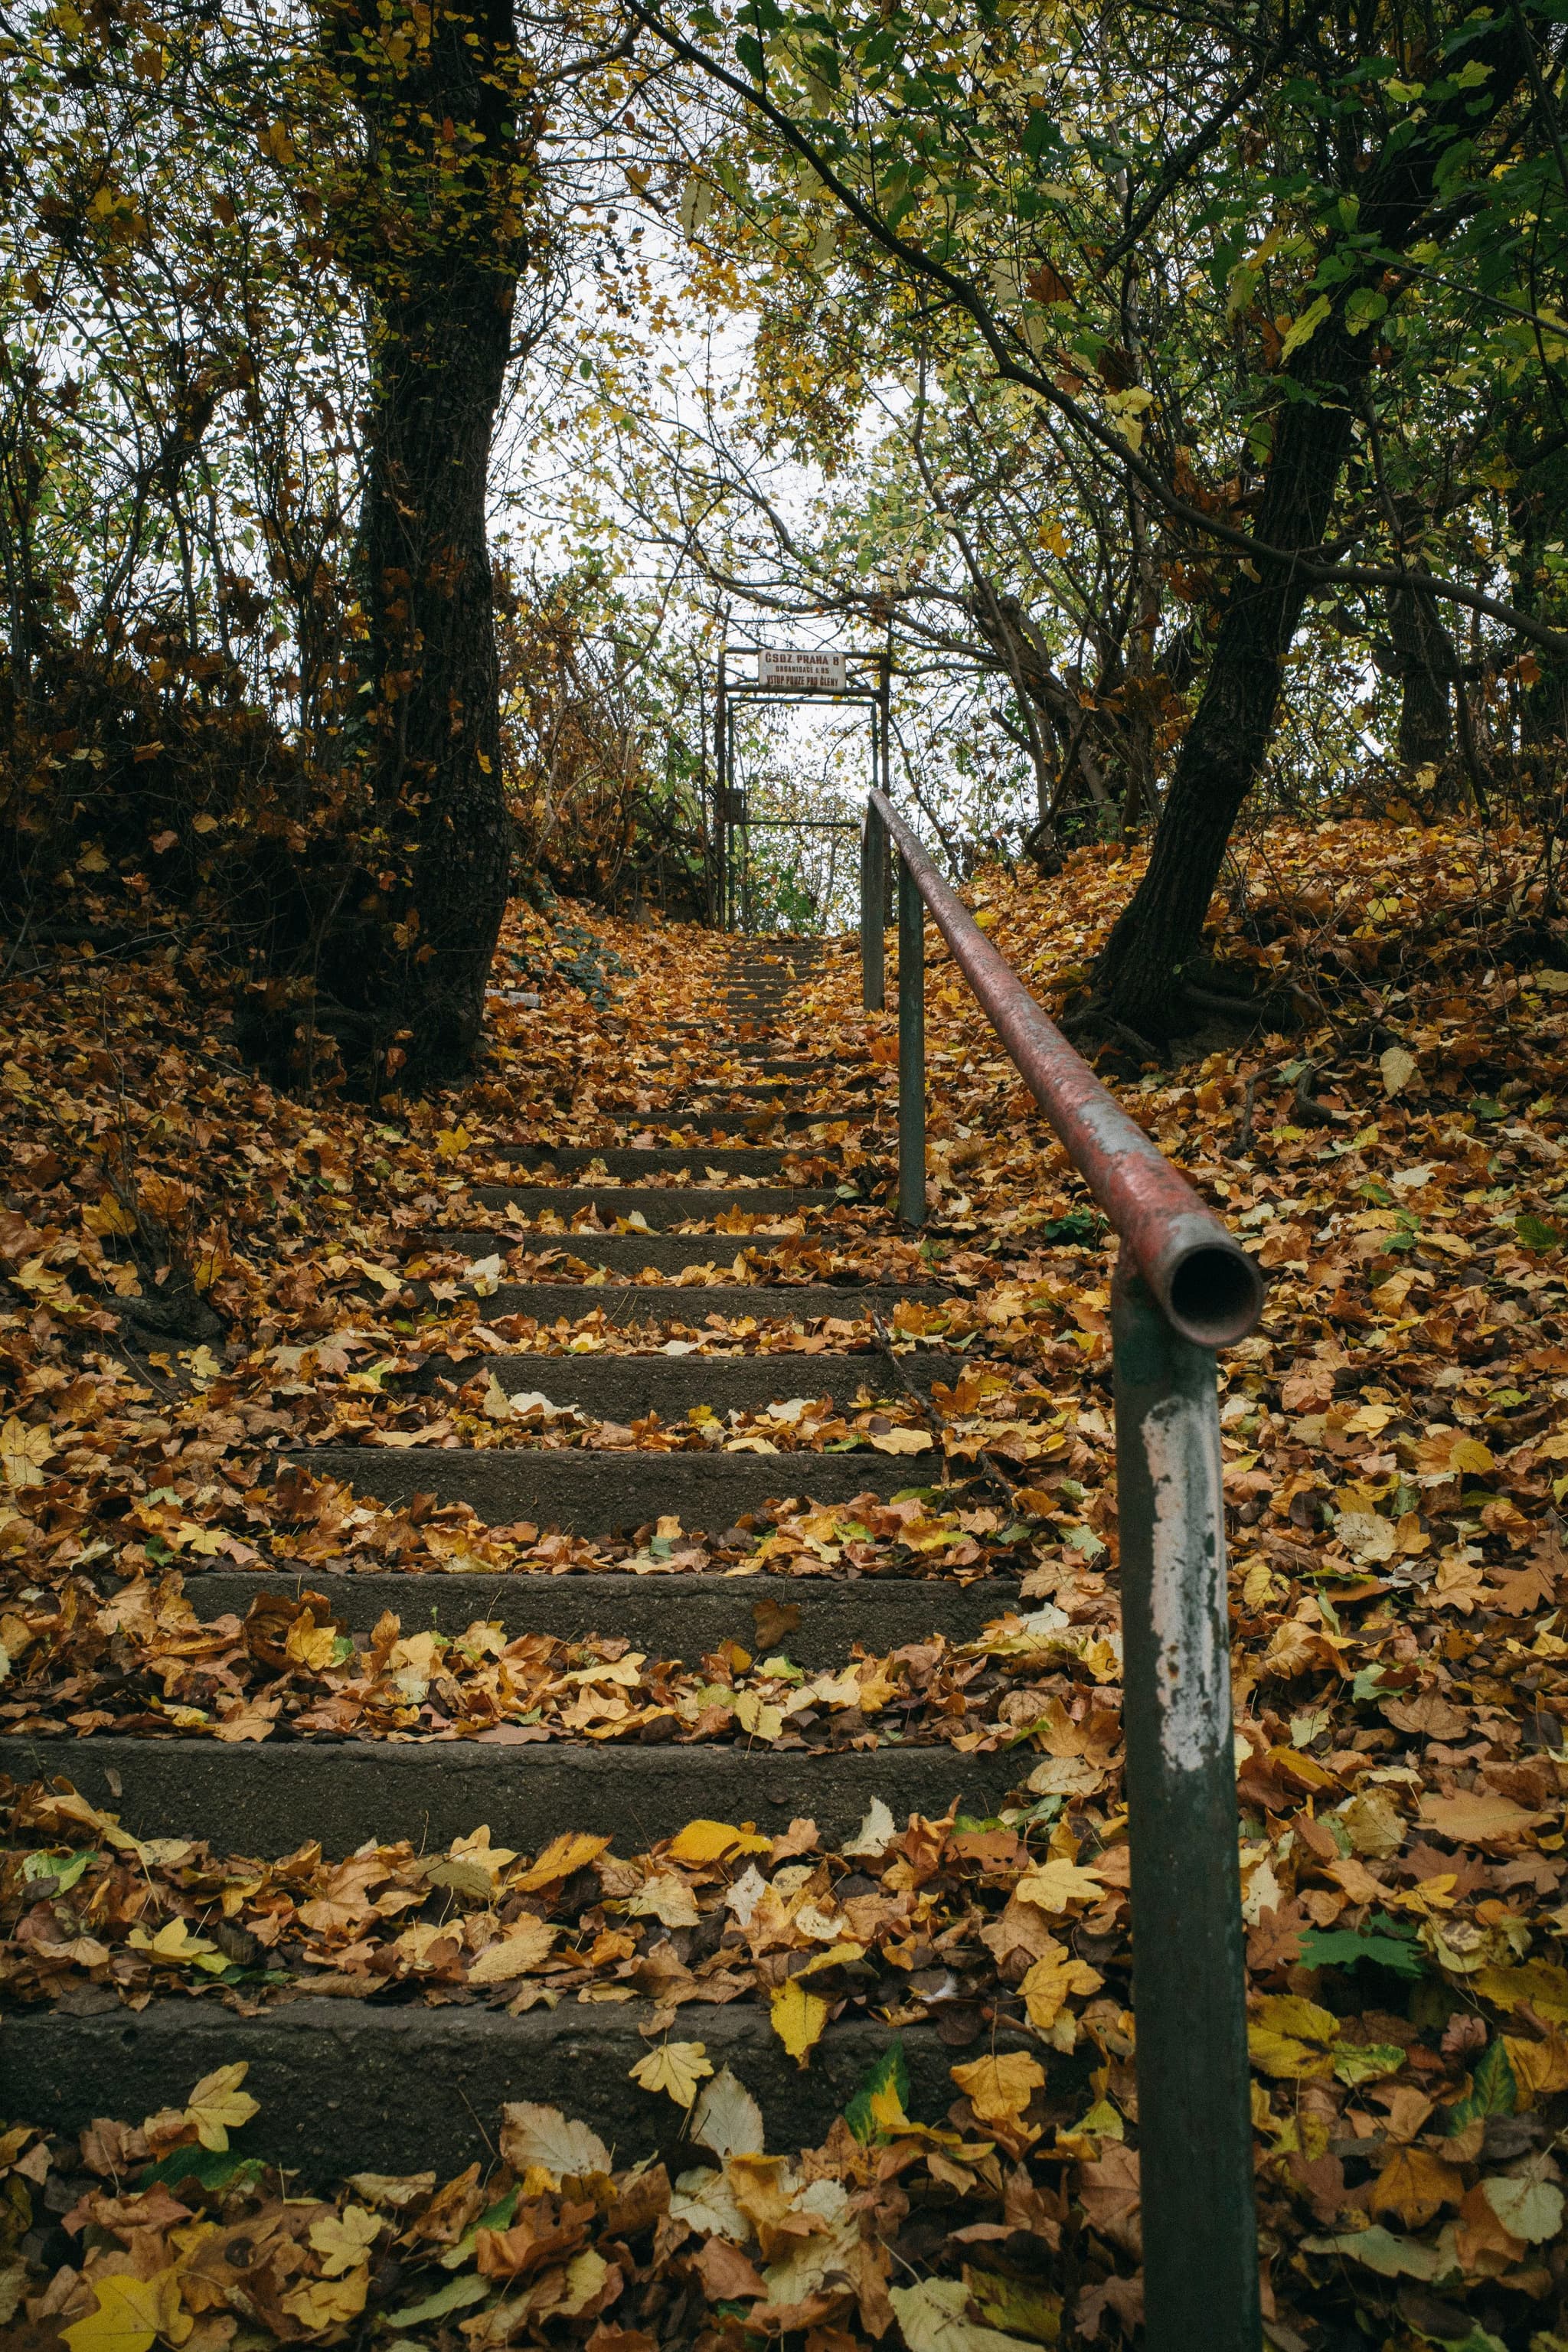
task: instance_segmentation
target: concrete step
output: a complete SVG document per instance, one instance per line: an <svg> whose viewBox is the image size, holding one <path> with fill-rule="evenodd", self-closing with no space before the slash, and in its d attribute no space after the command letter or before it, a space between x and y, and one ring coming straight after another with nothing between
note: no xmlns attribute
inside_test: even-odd
<svg viewBox="0 0 1568 2352"><path fill-rule="evenodd" d="M852 1577L845 1580L771 1574L732 1576L710 1573L554 1575L524 1571L509 1574L302 1572L296 1576L205 1568L186 1572L185 1593L206 1620L229 1612L243 1616L262 1592L324 1592L351 1633L367 1636L384 1610L399 1614L406 1629L460 1634L476 1620L500 1622L509 1640L528 1632L576 1643L598 1636L624 1638L649 1655L694 1664L729 1640L756 1652L758 1606L798 1608L800 1623L776 1646L811 1671L847 1664L856 1642L879 1654L938 1633L955 1643L975 1639L987 1622L1021 1604L1016 1580L986 1579L967 1586L939 1578Z"/></svg>
<svg viewBox="0 0 1568 2352"><path fill-rule="evenodd" d="M826 1395L847 1407L861 1394L886 1399L907 1393L906 1383L923 1391L937 1379L951 1386L972 1360L919 1349L900 1356L897 1371L878 1349L858 1354L785 1352L735 1357L690 1356L521 1355L427 1360L413 1384L427 1390L439 1376L462 1381L488 1370L508 1394L542 1393L557 1405L574 1405L589 1417L628 1423L656 1409L667 1423L681 1420L691 1408L705 1404L721 1415L732 1410L754 1412L775 1401Z"/></svg>
<svg viewBox="0 0 1568 2352"><path fill-rule="evenodd" d="M226 1745L209 1738L95 1735L89 1737L0 1736L0 1770L23 1782L66 1775L92 1805L115 1811L132 1834L206 1840L222 1851L276 1860L313 1837L328 1855L349 1855L365 1842L408 1840L426 1853L489 1822L494 1843L532 1853L569 1830L611 1837L618 1852L636 1854L700 1817L755 1823L765 1834L778 1834L797 1816L815 1818L826 1845L850 1838L878 1796L903 1821L911 1811L939 1818L954 1801L973 1817L993 1818L1038 1762L1032 1748L961 1755L950 1746L903 1745L822 1752L716 1742L653 1745L551 1739L534 1744L433 1738L398 1742L301 1738ZM7 2069L7 2111L16 2112Z"/></svg>
<svg viewBox="0 0 1568 2352"><path fill-rule="evenodd" d="M891 1456L866 1448L837 1454L668 1453L531 1449L515 1445L483 1449L366 1446L312 1447L275 1455L277 1464L351 1482L357 1496L399 1508L424 1493L442 1503L466 1502L490 1526L508 1526L519 1520L594 1537L627 1533L665 1515L679 1516L685 1529L719 1532L772 1499L799 1496L822 1505L844 1504L865 1491L887 1497L906 1489L941 1484L943 1460L939 1453Z"/></svg>
<svg viewBox="0 0 1568 2352"><path fill-rule="evenodd" d="M6 2019L6 2111L70 2138L99 2115L140 2117L183 2097L202 2075L242 2057L249 2063L246 2087L261 2110L233 2144L325 2190L353 2171L398 2175L433 2168L441 2182L477 2160L485 2173L492 2165L502 2103L522 2100L557 2107L599 2132L619 2166L662 2157L674 2175L718 2160L683 2137L688 2118L667 2096L647 2094L626 2077L647 2049L648 2003L581 2005L569 1996L554 2012L540 2007L516 2018L486 2007L370 2004L352 1999L304 1998L238 2019L209 1994L79 2016L43 2011ZM877 2017L847 2017L831 2027L803 2069L787 2054L762 2005L684 2006L674 2036L702 2040L716 2073L729 2066L761 2105L770 2151L816 2147L895 2036ZM931 2025L900 2030L914 2117L941 2125L954 2094L948 2069L979 2049L948 2047ZM1047 2068L1052 2093L1082 2105L1089 2066L1100 2053L1063 2059L1030 2036L1026 2046ZM1024 2036L1004 2028L997 2048L1023 2047Z"/></svg>
<svg viewBox="0 0 1568 2352"><path fill-rule="evenodd" d="M776 1049L781 1041L770 1036L752 1039L741 1038L718 1049L728 1065L756 1076L810 1077L816 1074L844 1071L855 1074L875 1066L865 1063L828 1056L814 1056L798 1052L781 1055ZM695 1056L690 1049L679 1049L672 1055L650 1055L642 1066L650 1073L672 1066L689 1067Z"/></svg>
<svg viewBox="0 0 1568 2352"><path fill-rule="evenodd" d="M792 1079L802 1088L820 1091L830 1080L858 1093L878 1083L883 1074L871 1065L847 1065L826 1059L810 1062L774 1059L742 1062L737 1058L737 1067L752 1072L754 1076L685 1074L694 1094L708 1092L771 1094L792 1091Z"/></svg>
<svg viewBox="0 0 1568 2352"><path fill-rule="evenodd" d="M899 1111L897 1093L866 1087L848 1097L835 1089L836 1101L822 1101L823 1088L758 1084L753 1087L714 1087L706 1094L689 1094L626 1121L634 1127L742 1127L748 1129L752 1119L798 1119L805 1127L825 1127L835 1119L875 1119L879 1114L890 1118Z"/></svg>
<svg viewBox="0 0 1568 2352"><path fill-rule="evenodd" d="M881 1119L890 1122L896 1113L896 1098L869 1099L839 1108L793 1109L731 1109L691 1104L667 1107L658 1111L621 1118L618 1123L623 1135L649 1132L710 1135L807 1136L812 1129L843 1121L855 1128Z"/></svg>
<svg viewBox="0 0 1568 2352"><path fill-rule="evenodd" d="M780 1178L786 1155L775 1150L752 1149L605 1146L602 1148L580 1147L503 1146L495 1154L499 1160L514 1162L528 1171L531 1181L520 1197L531 1198L533 1176L547 1183L555 1176L577 1173L598 1163L612 1179L641 1180L663 1173L690 1174L700 1179L712 1170L722 1175ZM639 1192L638 1204L646 1207Z"/></svg>
<svg viewBox="0 0 1568 2352"><path fill-rule="evenodd" d="M644 1324L661 1328L676 1322L700 1328L715 1314L731 1322L747 1317L758 1322L807 1323L826 1318L859 1320L879 1314L889 1323L897 1307L906 1300L941 1306L950 1295L934 1286L910 1284L899 1289L884 1285L859 1286L806 1283L748 1286L721 1283L686 1286L612 1284L592 1286L539 1282L502 1285L483 1302L486 1321L492 1325L507 1316L523 1316L552 1326L563 1318L573 1323L596 1312L618 1328Z"/></svg>
<svg viewBox="0 0 1568 2352"><path fill-rule="evenodd" d="M739 1039L738 1026L723 1008L716 1008L705 1017L671 1021L662 1024L662 1034L679 1037L688 1036L712 1041L721 1049ZM747 1019L744 1025L751 1043L762 1042L773 1034L796 1040L805 1034L805 1020L787 1012L779 1022Z"/></svg>
<svg viewBox="0 0 1568 2352"><path fill-rule="evenodd" d="M763 1099L786 1101L796 1096L820 1090L783 1079L754 1079L723 1076L704 1077L689 1076L687 1079L693 1098L708 1093ZM848 1083L855 1084L855 1073L849 1073Z"/></svg>
<svg viewBox="0 0 1568 2352"><path fill-rule="evenodd" d="M824 1056L765 1057L758 1060L745 1055L738 1047L736 1059L750 1059L750 1065L763 1076L808 1076L833 1071L850 1078L858 1076L862 1066L849 1059Z"/></svg>
<svg viewBox="0 0 1568 2352"><path fill-rule="evenodd" d="M696 1186L654 1191L600 1184L570 1187L538 1184L513 1187L481 1184L473 1188L472 1197L486 1208L503 1209L514 1203L531 1217L552 1212L568 1217L590 1208L606 1219L640 1214L651 1228L665 1228L739 1210L748 1215L774 1214L782 1221L807 1211L841 1205L836 1189L778 1186L759 1190Z"/></svg>
<svg viewBox="0 0 1568 2352"><path fill-rule="evenodd" d="M589 1267L629 1278L649 1271L673 1278L692 1268L714 1265L722 1279L730 1278L736 1255L755 1251L764 1262L779 1249L817 1243L829 1247L835 1239L831 1233L808 1232L795 1235L725 1233L689 1235L662 1233L615 1234L590 1232L528 1234L500 1225L483 1229L435 1229L424 1236L425 1246L482 1259L522 1246L535 1255L563 1250ZM844 1284L847 1296L859 1286L852 1276ZM852 1246L856 1237L846 1234L841 1240Z"/></svg>

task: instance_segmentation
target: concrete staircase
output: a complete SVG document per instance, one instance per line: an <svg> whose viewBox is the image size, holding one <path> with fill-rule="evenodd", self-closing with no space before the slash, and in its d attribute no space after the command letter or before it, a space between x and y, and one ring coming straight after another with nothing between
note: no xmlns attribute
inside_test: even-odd
<svg viewBox="0 0 1568 2352"><path fill-rule="evenodd" d="M81 1741L0 1738L0 1767L19 1780L63 1775L140 1837L206 1839L218 1853L280 1857L313 1836L331 1857L398 1837L433 1850L488 1822L496 1842L531 1853L567 1829L612 1836L616 1853L636 1853L699 1816L754 1822L768 1834L811 1815L827 1843L844 1840L879 1797L901 1826L910 1811L994 1817L1030 1768L1026 1756L897 1744L818 1753L710 1744L638 1746L557 1739L533 1746L292 1737L243 1743L99 1736ZM590 2121L627 2159L649 2152L680 2120L668 2102L637 2098L626 2082L647 2014L644 2003L528 2011L305 1998L243 2016L209 1996L83 2014L24 2013L4 2026L7 2111L66 2130L100 2115L139 2116L211 2066L245 2056L262 2112L247 2143L319 2179L342 2168L452 2170L478 2156L502 2099L546 2100ZM516 1241L504 1212L644 1215L647 1233L553 1236L551 1244L628 1279L621 1290L550 1281L502 1287L486 1309L557 1316L580 1297L618 1319L691 1319L694 1311L860 1316L939 1285L649 1287L634 1277L726 1258L766 1235L676 1235L669 1227L739 1206L750 1215L809 1218L840 1193L784 1182L780 1133L837 1116L874 1121L885 1152L896 1111L889 1072L799 1052L801 999L819 970L818 943L737 946L710 1023L664 1035L649 1052L648 1084L671 1083L656 1125L732 1138L762 1098L778 1116L772 1141L633 1146L647 1119L629 1119L614 1147L516 1150L516 1181L478 1192L495 1228L439 1237L479 1256ZM880 1651L937 1633L963 1641L1017 1601L1016 1584L918 1579L801 1580L767 1574L342 1575L340 1613L362 1635L389 1606L413 1625L455 1632L485 1616L513 1634L621 1635L652 1656L693 1660L730 1639L752 1644L755 1603L772 1594L803 1611L792 1654L810 1667L845 1663L856 1641ZM687 1529L721 1529L785 1492L828 1504L870 1489L888 1496L939 1475L930 1456L540 1451L500 1445L484 1450L332 1447L303 1458L372 1499L465 1501L492 1525L528 1519L591 1536L621 1533L673 1512ZM884 1355L868 1349L833 1353L486 1357L501 1385L625 1423L653 1410L668 1423L701 1403L721 1412L797 1395L897 1394L899 1383ZM888 2037L874 2018L833 2025L804 2070L783 2052L762 2003L683 2011L678 2032L698 2033L763 2103L772 2147L812 2144ZM904 2030L917 2113L942 2112L953 2053L923 2024ZM238 1610L283 1580L224 1569L189 1580L203 1615ZM702 1036L734 1044L722 1083L693 1091L686 1066ZM902 1360L913 1382L956 1377L957 1361L920 1351ZM299 1583L338 1590L319 1568ZM716 1168L734 1191L702 1182Z"/></svg>

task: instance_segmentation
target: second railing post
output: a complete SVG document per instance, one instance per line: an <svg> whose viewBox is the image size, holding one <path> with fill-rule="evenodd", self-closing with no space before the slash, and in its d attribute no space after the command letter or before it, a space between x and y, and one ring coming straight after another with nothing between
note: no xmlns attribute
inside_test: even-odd
<svg viewBox="0 0 1568 2352"><path fill-rule="evenodd" d="M905 1226L922 1227L926 1218L926 1118L924 1029L924 901L915 879L902 856L898 858L899 997L899 1214Z"/></svg>
<svg viewBox="0 0 1568 2352"><path fill-rule="evenodd" d="M860 898L860 938L864 1009L881 1012L885 1005L885 934L887 920L888 835L886 823L876 807L868 803L861 840Z"/></svg>
<svg viewBox="0 0 1568 2352"><path fill-rule="evenodd" d="M1124 1646L1124 1712L1133 1951L1133 1995L1148 2352L1257 2352L1261 2339L1223 1511L1223 1474L1214 1352L1178 1335L1141 1278L1118 1270L1112 1297L1119 1545Z"/></svg>

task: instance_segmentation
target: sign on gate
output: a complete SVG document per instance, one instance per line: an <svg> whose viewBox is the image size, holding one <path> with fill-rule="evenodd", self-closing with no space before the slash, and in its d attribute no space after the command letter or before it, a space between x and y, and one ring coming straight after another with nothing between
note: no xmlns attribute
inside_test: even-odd
<svg viewBox="0 0 1568 2352"><path fill-rule="evenodd" d="M758 653L758 686L791 692L833 694L845 692L847 685L846 656L840 652L781 649L760 649Z"/></svg>

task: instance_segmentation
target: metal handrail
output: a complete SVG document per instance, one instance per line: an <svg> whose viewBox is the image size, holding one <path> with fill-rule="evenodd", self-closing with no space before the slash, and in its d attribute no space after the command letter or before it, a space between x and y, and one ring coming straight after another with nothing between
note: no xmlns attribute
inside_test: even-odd
<svg viewBox="0 0 1568 2352"><path fill-rule="evenodd" d="M889 847L898 865L900 1213L910 1226L925 1223L924 914L928 908L1006 1051L1121 1239L1111 1312L1126 1756L1135 1976L1134 2006L1148 2352L1258 2352L1261 2337L1229 1659L1222 1464L1215 1349L1243 1338L1261 1314L1264 1284L1253 1261L1077 1055L983 932L882 792L871 791L861 841L861 940L865 1005L883 1007Z"/></svg>
<svg viewBox="0 0 1568 2352"><path fill-rule="evenodd" d="M1110 1094L1042 1010L935 867L922 845L879 791L868 801L1012 1060L1174 1328L1185 1337L1208 1348L1233 1344L1254 1327L1261 1311L1264 1287L1257 1265Z"/></svg>

